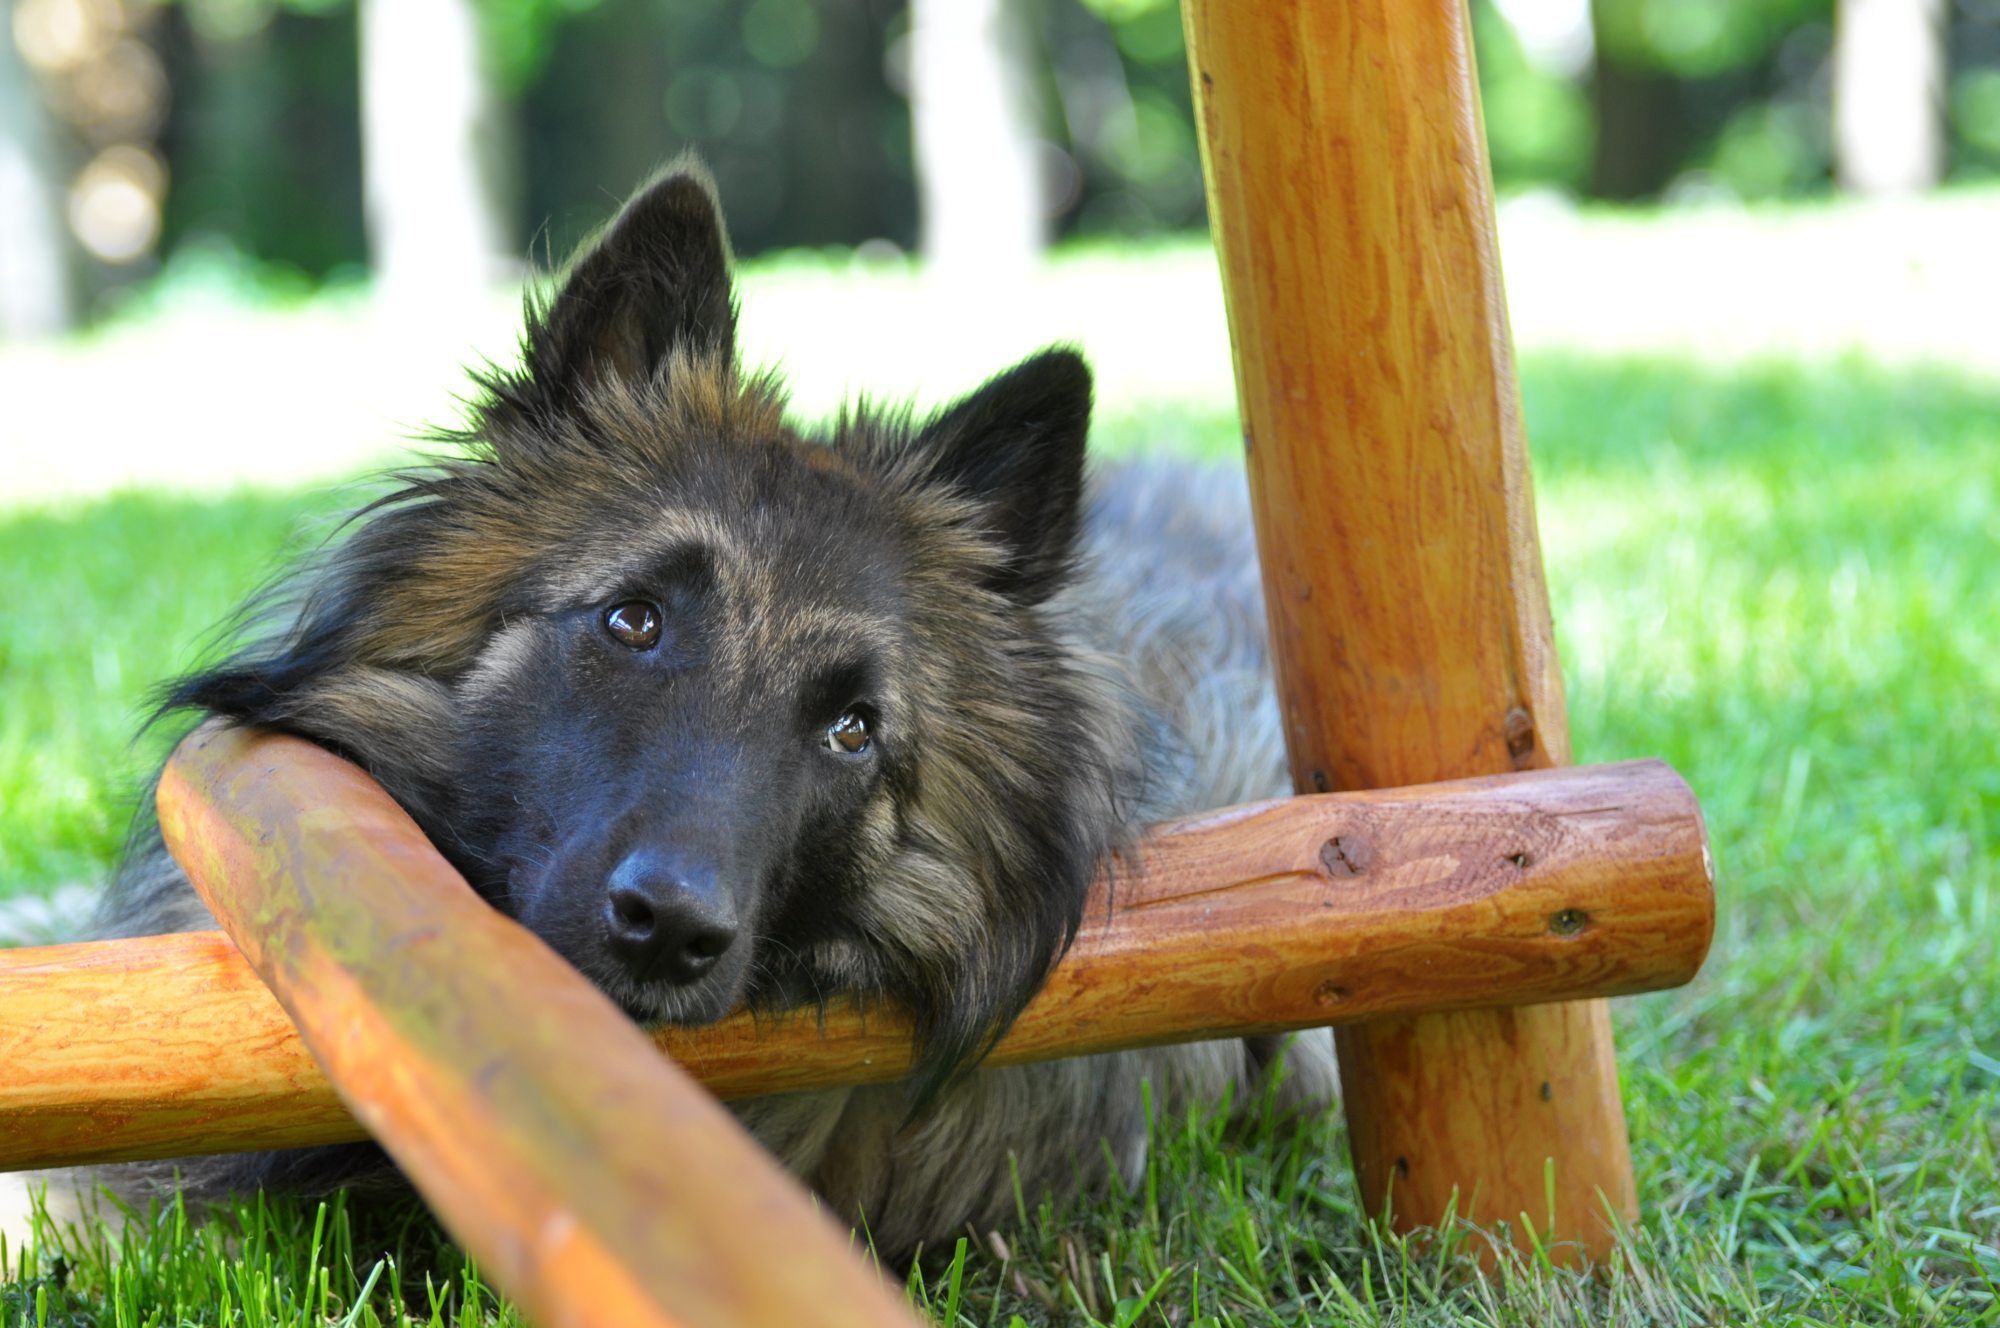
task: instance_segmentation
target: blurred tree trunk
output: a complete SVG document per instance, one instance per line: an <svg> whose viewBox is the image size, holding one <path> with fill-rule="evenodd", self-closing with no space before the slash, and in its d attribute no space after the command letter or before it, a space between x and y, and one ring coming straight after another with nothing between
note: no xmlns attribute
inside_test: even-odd
<svg viewBox="0 0 2000 1328"><path fill-rule="evenodd" d="M396 302L438 304L466 298L515 266L502 199L512 143L503 126L482 53L474 0L359 0L364 195L371 260L383 295Z"/></svg>
<svg viewBox="0 0 2000 1328"><path fill-rule="evenodd" d="M1687 132L1680 82L1668 72L1632 59L1616 47L1616 25L1605 21L1602 0L1592 0L1591 15L1596 38L1592 59L1591 90L1596 126L1589 191L1596 197L1624 200L1656 196L1672 182Z"/></svg>
<svg viewBox="0 0 2000 1328"><path fill-rule="evenodd" d="M1836 18L1834 64L1835 151L1840 184L1852 192L1874 195L1914 193L1930 188L1941 179L1944 153L1942 124L1947 16L1941 0L1839 0Z"/></svg>
<svg viewBox="0 0 2000 1328"><path fill-rule="evenodd" d="M12 5L0 5L0 339L47 335L68 327L71 315L66 262L67 252L60 214L62 189L46 118L33 75L20 58L12 33Z"/></svg>
<svg viewBox="0 0 2000 1328"><path fill-rule="evenodd" d="M1004 273L1029 268L1046 240L1047 224L1026 37L1010 0L911 0L910 89L922 250L932 268L951 275Z"/></svg>

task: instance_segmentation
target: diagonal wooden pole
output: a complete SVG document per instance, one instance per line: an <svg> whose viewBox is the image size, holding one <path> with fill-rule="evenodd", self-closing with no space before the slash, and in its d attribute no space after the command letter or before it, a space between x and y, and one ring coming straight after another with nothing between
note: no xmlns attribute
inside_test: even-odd
<svg viewBox="0 0 2000 1328"><path fill-rule="evenodd" d="M1493 199L1464 0L1301 0L1300 4L1184 0L1183 12L1214 237L1222 265L1251 486L1292 774L1300 791L1382 787L1567 763L1570 741L1552 638L1494 232ZM1371 1209L1390 1204L1399 1227L1436 1223L1452 1210L1482 1222L1507 1221L1600 1255L1637 1206L1606 1005L1596 1002L1398 1018L1341 1029L1337 1036L1356 1173Z"/></svg>
<svg viewBox="0 0 2000 1328"><path fill-rule="evenodd" d="M209 725L184 742L162 776L158 798L163 836L208 905L284 1008L351 1113L388 1150L451 1231L539 1324L593 1326L915 1323L901 1296L853 1249L850 1239L721 1107L570 965L471 891L404 812L358 768L308 744Z"/></svg>

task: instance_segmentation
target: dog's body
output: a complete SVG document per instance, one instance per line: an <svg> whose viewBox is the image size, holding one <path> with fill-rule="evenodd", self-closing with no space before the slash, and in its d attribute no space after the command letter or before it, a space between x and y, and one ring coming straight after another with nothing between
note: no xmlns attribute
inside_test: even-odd
<svg viewBox="0 0 2000 1328"><path fill-rule="evenodd" d="M742 1002L778 1009L839 995L898 1001L916 1016L920 1070L910 1084L744 1102L737 1113L757 1136L893 1256L1008 1217L1016 1198L1102 1179L1107 1152L1128 1180L1144 1162L1143 1079L1161 1105L1249 1096L1272 1047L1235 1040L992 1071L973 1067L1041 982L1078 924L1086 885L1109 854L1149 822L1282 791L1282 745L1266 667L1262 606L1240 483L1206 471L1136 467L1109 472L1086 500L1081 469L1091 387L1080 359L1060 350L1027 361L926 422L856 411L823 437L790 426L774 386L737 366L726 247L706 184L683 169L640 192L532 320L520 373L493 376L461 458L403 479L298 587L268 640L179 685L171 704L305 734L357 759L391 791L481 892L536 931L639 1019L704 1023ZM154 834L138 841L108 899L99 934L132 935L213 925ZM381 1165L370 1151L218 1159L185 1173L200 1189L343 1184ZM1331 1051L1322 1033L1294 1047L1288 1096L1304 1104L1331 1092Z"/></svg>

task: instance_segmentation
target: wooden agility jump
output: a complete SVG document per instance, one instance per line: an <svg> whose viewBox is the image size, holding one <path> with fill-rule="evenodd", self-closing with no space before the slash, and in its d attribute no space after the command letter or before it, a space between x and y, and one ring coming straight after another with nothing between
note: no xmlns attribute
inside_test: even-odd
<svg viewBox="0 0 2000 1328"><path fill-rule="evenodd" d="M731 1097L894 1079L909 1066L909 1027L892 1012L836 1007L761 1026L749 1017L656 1035L667 1057L543 943L480 901L393 800L356 767L300 739L208 725L180 747L161 781L158 804L167 841L234 942L213 933L0 952L0 1169L379 1139L456 1235L541 1323L896 1322L903 1310L843 1246L837 1230L704 1092ZM1698 807L1682 780L1657 761L1260 803L1161 828L1097 891L1079 942L990 1058L1000 1065L1177 1040L1307 1027L1343 1019L1630 993L1686 982L1706 954L1714 918L1709 856Z"/></svg>
<svg viewBox="0 0 2000 1328"><path fill-rule="evenodd" d="M1657 762L1567 771L1568 747L1495 247L1492 199L1463 0L1262 6L1183 0L1213 230L1222 265L1295 800L1196 817L1152 837L994 1058L1003 1063L1186 1038L1334 1023L1362 1196L1406 1227L1458 1215L1531 1224L1540 1240L1598 1254L1636 1207L1605 997L1687 981L1713 929L1713 889L1698 809L1682 783ZM0 954L0 1167L377 1137L501 1284L542 1323L896 1322L906 1312L694 1081L725 1097L892 1078L908 1064L908 1028L892 1010L845 1010L660 1035L664 1056L559 959L479 902L365 776L304 743L207 729L179 751L160 790L168 840L229 932Z"/></svg>

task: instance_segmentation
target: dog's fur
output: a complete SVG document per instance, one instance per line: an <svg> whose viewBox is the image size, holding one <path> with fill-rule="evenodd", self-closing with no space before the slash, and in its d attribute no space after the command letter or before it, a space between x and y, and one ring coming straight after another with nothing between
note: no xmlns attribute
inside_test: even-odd
<svg viewBox="0 0 2000 1328"><path fill-rule="evenodd" d="M777 383L738 364L727 244L706 177L682 164L640 191L531 313L519 370L493 373L452 459L401 477L289 591L265 640L174 686L168 705L306 735L366 766L493 905L519 917L641 1020L706 1022L739 1003L781 1009L841 995L900 1003L916 1020L919 1069L910 1084L744 1102L736 1111L755 1134L893 1257L1012 1213L1015 1169L1028 1195L1101 1181L1107 1153L1129 1180L1143 1163L1142 1079L1162 1105L1251 1094L1273 1047L1234 1040L993 1071L976 1062L1033 994L1078 927L1087 883L1112 852L1149 821L1280 792L1285 786L1255 564L1239 482L1200 470L1120 469L1084 491L1090 374L1066 349L1035 355L929 419L856 408L823 433L788 422ZM701 980L679 986L635 978L605 953L605 882L623 856L644 849L695 864L742 925L742 936ZM153 832L140 835L107 900L100 935L134 935L212 925ZM186 1172L198 1190L347 1183L380 1170L372 1149L219 1159ZM1293 1048L1288 1095L1303 1105L1331 1092L1331 1052L1322 1033ZM607 636L606 609L636 599L659 605L662 641L640 652ZM859 756L828 748L825 726L846 710L864 716L873 741Z"/></svg>

